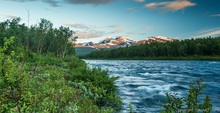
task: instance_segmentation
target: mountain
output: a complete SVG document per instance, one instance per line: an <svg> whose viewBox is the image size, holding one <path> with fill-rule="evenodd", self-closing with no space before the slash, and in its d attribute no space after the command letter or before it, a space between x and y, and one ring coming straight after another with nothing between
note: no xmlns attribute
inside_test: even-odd
<svg viewBox="0 0 220 113"><path fill-rule="evenodd" d="M84 47L99 48L111 48L124 47L131 46L134 41L126 37L120 36L116 38L109 37L105 39L100 41L101 42L96 43L92 42L89 42L81 44L76 44L75 47L81 47L86 46Z"/></svg>
<svg viewBox="0 0 220 113"><path fill-rule="evenodd" d="M136 41L134 41L126 37L120 36L116 38L109 37L97 43L92 42L88 42L80 44L76 44L75 47L83 47L100 48L111 48L124 47L137 45L144 44L148 44L152 42L161 42L159 43L171 42L176 39L173 39L162 36L152 36L147 38L147 39Z"/></svg>
<svg viewBox="0 0 220 113"><path fill-rule="evenodd" d="M107 39L102 40L99 42L98 43L90 42L79 44L75 44L75 48L77 55L82 55L90 53L90 52L102 49L113 49L121 47L123 47L136 46L142 44L148 44L152 42L161 42L159 43L171 42L175 40L175 39L168 38L163 36L152 36L145 39L144 40L134 41L128 38L123 36L121 36L114 38L110 37L106 38Z"/></svg>
<svg viewBox="0 0 220 113"><path fill-rule="evenodd" d="M134 42L133 44L139 45L142 44L148 44L152 42L157 42L162 43L171 42L177 39L173 39L162 36L150 36L152 37L148 37L147 39Z"/></svg>

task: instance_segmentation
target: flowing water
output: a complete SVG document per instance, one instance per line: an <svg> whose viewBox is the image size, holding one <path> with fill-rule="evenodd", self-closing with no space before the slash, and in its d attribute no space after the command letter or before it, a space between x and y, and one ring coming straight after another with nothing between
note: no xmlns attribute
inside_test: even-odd
<svg viewBox="0 0 220 113"><path fill-rule="evenodd" d="M117 76L120 78L116 81L116 85L119 86L119 94L121 97L123 104L122 113L126 113L129 112L129 103L132 103L133 111L140 113L144 113L159 112L159 110L163 109L161 103L165 103L166 97L165 92L173 92L177 93L181 96L186 96L189 82L197 80L202 77L205 81L204 84L207 88L204 90L203 94L211 96L211 101L213 104L213 112L220 112L220 61L189 61L167 60L84 60L91 66L101 67L103 69L109 69L109 76Z"/></svg>

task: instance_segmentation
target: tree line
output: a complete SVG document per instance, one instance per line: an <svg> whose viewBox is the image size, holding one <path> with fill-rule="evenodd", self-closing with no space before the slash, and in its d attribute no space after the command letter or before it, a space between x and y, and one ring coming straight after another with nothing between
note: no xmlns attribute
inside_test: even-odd
<svg viewBox="0 0 220 113"><path fill-rule="evenodd" d="M138 46L134 46L123 48L119 48L111 50L106 50L96 51L81 57L84 58L99 58L103 59L120 58L147 58L166 57L166 58L173 57L181 57L200 56L220 56L220 37L215 37L217 38L212 37L208 37L206 38L201 38L180 40L176 40L172 42L162 43L157 42L153 42L149 44L143 44Z"/></svg>
<svg viewBox="0 0 220 113"><path fill-rule="evenodd" d="M7 37L15 36L15 37L14 41L17 42L13 44L11 49L24 52L27 56L30 52L33 52L39 54L45 54L49 53L53 54L57 56L61 56L63 57L69 54L74 54L74 49L71 42L75 41L78 37L72 37L74 32L67 27L62 26L58 28L53 28L53 23L48 20L44 19L41 19L39 23L35 25L32 25L29 27L24 24L20 24L21 19L19 18L14 18L16 19L7 20L3 22L0 22L0 43L3 48L4 40L4 38Z"/></svg>

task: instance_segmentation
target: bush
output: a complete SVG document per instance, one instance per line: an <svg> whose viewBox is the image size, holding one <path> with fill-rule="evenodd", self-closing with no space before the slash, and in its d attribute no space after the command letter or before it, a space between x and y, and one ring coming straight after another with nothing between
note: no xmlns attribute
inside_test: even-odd
<svg viewBox="0 0 220 113"><path fill-rule="evenodd" d="M210 98L209 96L205 96L204 101L202 104L199 100L199 96L201 96L201 93L204 88L205 90L205 86L201 83L205 81L202 79L199 80L194 81L196 82L192 82L188 85L190 85L190 88L188 92L188 96L186 97L178 97L177 93L166 93L167 99L167 103L165 103L163 107L166 109L164 110L162 110L161 113L197 113L198 111L202 111L204 113L210 113L212 109L212 104L210 102Z"/></svg>
<svg viewBox="0 0 220 113"><path fill-rule="evenodd" d="M81 90L85 92L84 93L88 94L87 91L90 91L91 93L90 95L86 95L91 99L101 108L107 108L112 107L115 109L120 109L121 107L121 102L120 98L117 94L118 87L116 86L114 82L117 78L118 77L110 77L107 70L103 70L100 68L87 68L85 62L83 62L77 59L75 59L71 61L70 66L70 74L65 77L67 81L68 80L72 80L71 81L84 84L84 89ZM86 88L86 92L85 90Z"/></svg>

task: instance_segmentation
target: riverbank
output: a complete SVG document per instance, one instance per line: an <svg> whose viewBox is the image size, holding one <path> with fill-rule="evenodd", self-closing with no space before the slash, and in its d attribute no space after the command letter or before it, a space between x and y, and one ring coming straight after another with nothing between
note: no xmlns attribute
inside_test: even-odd
<svg viewBox="0 0 220 113"><path fill-rule="evenodd" d="M90 60L220 60L220 56L196 56L198 55L194 56L180 57L141 57L125 58L126 57L120 58L87 58L81 57L79 58Z"/></svg>
<svg viewBox="0 0 220 113"><path fill-rule="evenodd" d="M50 54L42 55L38 55L34 53L29 54L29 57L24 57L17 53L13 52L10 54L4 54L0 47L0 58L1 56L0 63L1 61L0 68L1 73L0 80L1 85L0 88L0 97L0 112L69 112L79 112L86 113L90 112L97 113L113 113L121 108L121 100L117 92L118 85L117 87L114 82L118 77L110 77L107 70L102 70L101 68L89 67L87 65L84 61L74 56L58 57Z"/></svg>

